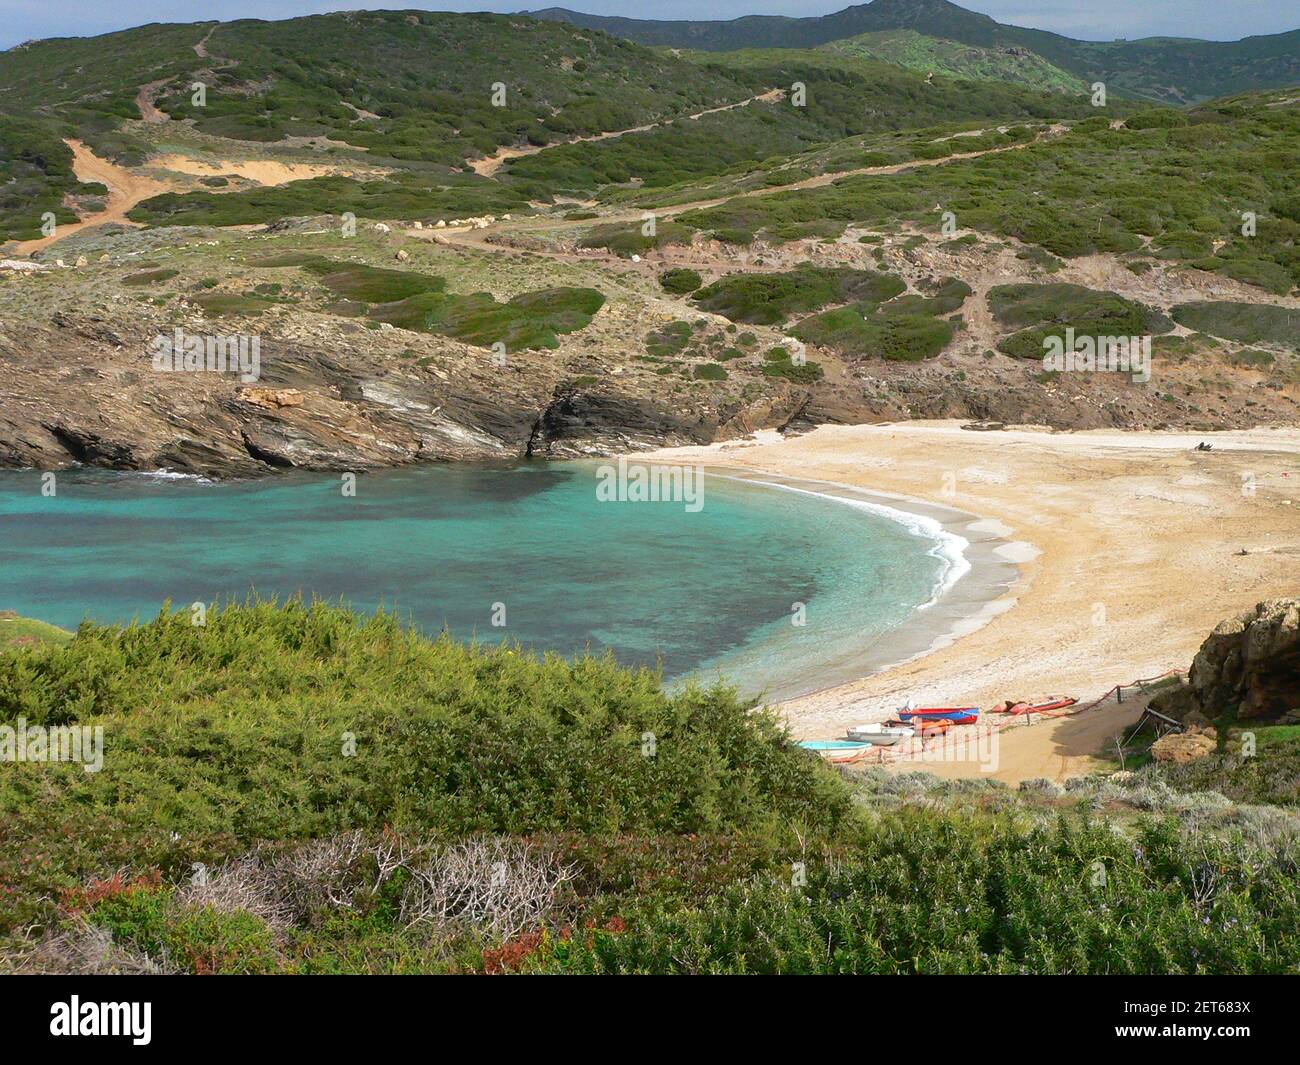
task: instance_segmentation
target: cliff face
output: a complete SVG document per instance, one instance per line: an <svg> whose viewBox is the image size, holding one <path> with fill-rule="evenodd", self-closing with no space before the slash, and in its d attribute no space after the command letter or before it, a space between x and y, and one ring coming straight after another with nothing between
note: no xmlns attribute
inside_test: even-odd
<svg viewBox="0 0 1300 1065"><path fill-rule="evenodd" d="M1160 697L1151 704L1158 711L1183 720L1194 711L1211 718L1233 711L1242 720L1274 721L1300 708L1300 598L1280 598L1259 603L1254 609L1219 624L1202 645L1190 667L1188 684L1175 692Z"/></svg>
<svg viewBox="0 0 1300 1065"><path fill-rule="evenodd" d="M213 477L253 476L281 469L364 469L430 461L514 461L526 458L570 458L667 445L697 444L788 424L808 404L808 390L780 382L754 398L729 403L702 389L691 397L675 396L654 377L654 386L607 374L576 379L554 366L549 352L519 354L508 370L496 372L480 351L436 338L426 341L444 369L398 355L411 336L394 330L375 333L346 323L307 332L295 318L281 331L263 326L264 373L256 384L243 384L236 376L205 373L154 373L148 362L149 322L112 314L60 314L48 327L32 321L0 332L0 468L58 469L75 464L125 470L167 469Z"/></svg>

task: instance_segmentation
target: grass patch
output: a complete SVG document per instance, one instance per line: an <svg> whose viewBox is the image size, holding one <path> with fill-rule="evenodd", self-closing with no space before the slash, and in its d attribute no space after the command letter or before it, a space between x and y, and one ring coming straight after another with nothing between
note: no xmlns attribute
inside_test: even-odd
<svg viewBox="0 0 1300 1065"><path fill-rule="evenodd" d="M73 633L63 629L38 620L18 616L14 611L0 611L0 649L37 647L65 644L73 638Z"/></svg>
<svg viewBox="0 0 1300 1065"><path fill-rule="evenodd" d="M1006 354L1021 358L1040 359L1044 356L1044 340L1050 336L1063 337L1066 327L1073 327L1077 337L1123 337L1167 333L1173 324L1160 312L1114 294L1065 283L999 285L988 292L989 308L999 324L1019 330L999 342L998 349Z"/></svg>
<svg viewBox="0 0 1300 1065"><path fill-rule="evenodd" d="M178 276L179 270L167 268L156 268L143 270L131 273L122 278L122 284L129 286L146 286L156 284Z"/></svg>
<svg viewBox="0 0 1300 1065"><path fill-rule="evenodd" d="M1172 316L1178 324L1218 337L1249 344L1272 344L1300 351L1300 311L1271 305L1208 301L1180 305L1173 309Z"/></svg>
<svg viewBox="0 0 1300 1065"><path fill-rule="evenodd" d="M729 275L699 291L694 298L701 308L721 314L733 321L751 324L772 325L782 323L795 314L808 312L830 304L852 301L880 302L902 292L905 286L901 279L889 274L843 267L820 267L805 265L786 273Z"/></svg>
<svg viewBox="0 0 1300 1065"><path fill-rule="evenodd" d="M489 347L498 342L504 343L508 351L542 348L553 349L559 346L558 336L584 329L604 303L603 293L589 288L559 287L521 294L502 304L489 293L463 295L427 292L402 300L373 307L368 311L370 318L407 329L449 336L477 346Z"/></svg>
<svg viewBox="0 0 1300 1065"><path fill-rule="evenodd" d="M256 296L239 293L211 292L205 292L188 297L189 301L202 309L205 315L214 316L256 316L261 314L268 308L274 305L276 301Z"/></svg>
<svg viewBox="0 0 1300 1065"><path fill-rule="evenodd" d="M664 291L674 294L685 294L693 292L701 286L702 280L698 272L688 268L675 268L663 272L659 277L659 282Z"/></svg>

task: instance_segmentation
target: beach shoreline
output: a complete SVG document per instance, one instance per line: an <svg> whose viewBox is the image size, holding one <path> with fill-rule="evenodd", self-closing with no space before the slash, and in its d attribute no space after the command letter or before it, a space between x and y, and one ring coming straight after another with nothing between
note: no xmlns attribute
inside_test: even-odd
<svg viewBox="0 0 1300 1065"><path fill-rule="evenodd" d="M856 426L822 426L799 436L760 434L754 439L638 453L640 461L699 464L753 479L785 478L895 499L900 509L939 506L974 518L977 529L1015 549L1001 559L1020 571L989 617L976 619L978 609L955 594L948 605L961 632L888 668L872 670L868 659L857 678L773 704L799 739L837 739L853 724L886 719L903 703L990 706L1002 701L1068 694L1088 703L1116 684L1185 668L1214 626L1265 599L1300 593L1300 429L1259 429L1203 433L1109 430L1063 433L1032 427L976 432L953 420ZM1086 771L1103 742L1141 710L1128 701L1075 717L1008 732L997 777L1013 780ZM975 765L925 766L944 775L979 775Z"/></svg>
<svg viewBox="0 0 1300 1065"><path fill-rule="evenodd" d="M790 476L738 466L706 466L706 474L860 506L908 528L913 535L937 544L936 553L959 571L953 580L945 575L930 602L920 605L907 620L865 646L848 669L828 668L830 680L811 689L776 694L778 703L813 697L868 675L894 669L949 645L992 620L998 614L1013 607L1028 578L1020 563L1036 556L1038 550L1028 543L1005 539L1002 527L990 519L924 500L827 481ZM944 556L945 539L952 553Z"/></svg>

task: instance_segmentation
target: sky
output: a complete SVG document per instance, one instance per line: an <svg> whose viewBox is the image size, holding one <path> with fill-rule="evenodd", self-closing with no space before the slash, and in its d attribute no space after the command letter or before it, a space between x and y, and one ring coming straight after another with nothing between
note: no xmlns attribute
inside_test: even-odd
<svg viewBox="0 0 1300 1065"><path fill-rule="evenodd" d="M361 8L475 11L514 11L559 6L595 14L664 19L729 19L748 14L820 15L843 9L851 0L659 0L646 3L633 0L467 0L390 0L378 3L353 0L119 0L0 0L0 49L34 38L93 35L151 22L194 22L214 19L275 18ZM1107 40L1119 37L1176 36L1223 40L1300 29L1300 0L971 0L960 5L1008 24L1049 30L1081 39Z"/></svg>

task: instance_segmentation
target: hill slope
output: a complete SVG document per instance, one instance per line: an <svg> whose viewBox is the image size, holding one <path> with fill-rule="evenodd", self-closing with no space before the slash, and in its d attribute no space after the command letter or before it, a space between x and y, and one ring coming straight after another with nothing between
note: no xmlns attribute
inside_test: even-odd
<svg viewBox="0 0 1300 1065"><path fill-rule="evenodd" d="M673 55L565 24L516 16L414 12L355 12L284 20L149 26L96 38L33 42L0 55L0 239L37 240L46 210L62 225L92 214L106 187L79 184L65 139L77 139L97 156L127 167L155 165L183 140L204 153L308 155L312 178L276 188L221 183L217 194L185 182L131 219L240 224L295 215L350 211L362 216L437 210L449 218L521 211L556 194L649 175L662 185L873 131L932 125L944 121L1012 121L1072 117L1089 110L1082 94L1070 102L1039 87L990 86L980 91L955 80L928 85L918 73L851 53L774 51L764 56ZM534 160L500 172L480 160L523 155L560 143L574 145L562 169ZM795 108L779 90L804 80L811 104Z"/></svg>
<svg viewBox="0 0 1300 1065"><path fill-rule="evenodd" d="M1007 81L1047 90L1082 92L1086 84L1079 77L1052 64L1026 49L1005 49L981 47L924 35L910 29L874 32L828 43L821 50L874 59L916 70L975 81Z"/></svg>
<svg viewBox="0 0 1300 1065"><path fill-rule="evenodd" d="M1083 42L1045 31L1005 25L942 0L875 0L821 17L752 16L725 22L663 22L587 15L557 7L533 13L534 17L566 21L647 44L721 51L758 47L813 47L868 33L905 29L924 35L989 49L1023 48L1080 78L1106 81L1114 90L1149 99L1180 103L1197 101L1226 94L1300 83L1300 31L1248 38L1231 43L1154 38L1135 41Z"/></svg>

